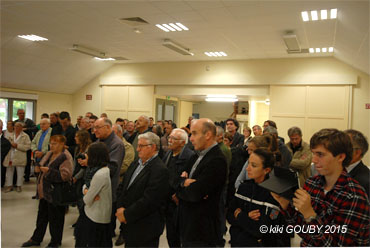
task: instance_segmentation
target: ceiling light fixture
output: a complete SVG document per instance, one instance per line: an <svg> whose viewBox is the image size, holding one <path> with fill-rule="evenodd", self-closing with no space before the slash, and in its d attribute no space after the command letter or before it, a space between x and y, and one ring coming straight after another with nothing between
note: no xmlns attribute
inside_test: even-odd
<svg viewBox="0 0 370 248"><path fill-rule="evenodd" d="M113 61L116 59L112 58L106 58L94 57L94 59L102 61Z"/></svg>
<svg viewBox="0 0 370 248"><path fill-rule="evenodd" d="M330 18L333 19L337 18L337 9L331 9L330 12Z"/></svg>
<svg viewBox="0 0 370 248"><path fill-rule="evenodd" d="M309 52L312 53L320 53L320 52L324 53L328 52L332 53L334 50L334 48L332 47L326 48L328 47L323 47L325 48L309 48Z"/></svg>
<svg viewBox="0 0 370 248"><path fill-rule="evenodd" d="M228 55L224 52L220 51L218 52L207 52L203 53L210 57L221 57L226 56Z"/></svg>
<svg viewBox="0 0 370 248"><path fill-rule="evenodd" d="M49 39L41 37L33 34L29 35L18 35L18 37L28 40L33 41L46 41Z"/></svg>
<svg viewBox="0 0 370 248"><path fill-rule="evenodd" d="M162 45L174 51L183 55L189 55L193 56L194 54L190 52L190 49L188 48L186 48L179 44L170 40L171 39L165 39Z"/></svg>
<svg viewBox="0 0 370 248"><path fill-rule="evenodd" d="M234 95L225 95L213 94L209 94L211 95L207 95L205 100L208 102L234 102L238 101L237 97Z"/></svg>
<svg viewBox="0 0 370 248"><path fill-rule="evenodd" d="M327 10L321 10L321 20L326 20L327 18Z"/></svg>
<svg viewBox="0 0 370 248"><path fill-rule="evenodd" d="M104 52L100 52L86 47L80 45L74 44L72 48L73 51L88 55L95 57L102 58L106 57Z"/></svg>
<svg viewBox="0 0 370 248"><path fill-rule="evenodd" d="M328 20L328 10L324 9L324 10L301 11L302 20L305 22L312 20L310 21L315 21L319 20L318 14L320 11L320 19L323 20ZM330 19L336 19L337 17L337 10L336 8L334 9L330 9ZM310 16L309 14L310 11ZM311 20L310 18L311 16Z"/></svg>
<svg viewBox="0 0 370 248"><path fill-rule="evenodd" d="M302 13L301 11L301 15L304 22L309 21L309 16L307 11L303 11Z"/></svg>
<svg viewBox="0 0 370 248"><path fill-rule="evenodd" d="M236 95L220 94L209 94L205 97L212 98L221 98L219 97L224 98L237 98Z"/></svg>
<svg viewBox="0 0 370 248"><path fill-rule="evenodd" d="M318 20L318 14L316 10L312 11L311 12L311 20L314 21Z"/></svg>
<svg viewBox="0 0 370 248"><path fill-rule="evenodd" d="M156 24L156 26L166 32L168 32L173 31L171 32L180 31L188 31L189 29L187 27L180 23L171 23L167 24Z"/></svg>

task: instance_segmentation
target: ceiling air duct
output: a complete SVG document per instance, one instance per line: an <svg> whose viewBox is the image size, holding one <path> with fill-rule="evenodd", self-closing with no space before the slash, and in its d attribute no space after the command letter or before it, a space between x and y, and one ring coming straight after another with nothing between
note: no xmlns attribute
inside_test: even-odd
<svg viewBox="0 0 370 248"><path fill-rule="evenodd" d="M189 55L193 56L194 54L190 52L190 49L184 47L166 38L162 44L162 45L174 51L183 55Z"/></svg>

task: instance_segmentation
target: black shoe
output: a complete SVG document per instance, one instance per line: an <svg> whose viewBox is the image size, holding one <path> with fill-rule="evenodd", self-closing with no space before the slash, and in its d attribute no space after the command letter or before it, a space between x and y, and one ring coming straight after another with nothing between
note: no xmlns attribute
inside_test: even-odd
<svg viewBox="0 0 370 248"><path fill-rule="evenodd" d="M21 247L27 247L36 246L40 246L40 243L32 240L32 239L28 240L27 242L23 243Z"/></svg>
<svg viewBox="0 0 370 248"><path fill-rule="evenodd" d="M45 247L48 248L56 248L62 246L60 244L50 243Z"/></svg>
<svg viewBox="0 0 370 248"><path fill-rule="evenodd" d="M115 243L115 246L119 246L125 243L125 240L122 233L121 232L118 238Z"/></svg>
<svg viewBox="0 0 370 248"><path fill-rule="evenodd" d="M38 199L36 195L31 197L33 198L31 199Z"/></svg>

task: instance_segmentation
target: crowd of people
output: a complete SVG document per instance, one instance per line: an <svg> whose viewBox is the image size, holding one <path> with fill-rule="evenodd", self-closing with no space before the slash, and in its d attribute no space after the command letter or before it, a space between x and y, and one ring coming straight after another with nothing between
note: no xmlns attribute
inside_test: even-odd
<svg viewBox="0 0 370 248"><path fill-rule="evenodd" d="M72 182L76 188L77 200L72 205L78 207L79 215L74 226L75 247L110 247L124 244L128 247L158 247L160 237L165 229L169 247L223 247L225 243L224 234L229 230L231 247L256 246L290 246L291 235L286 226L316 226L315 232L296 232L302 239L301 246L369 246L369 190L370 170L362 161L368 149L368 141L362 133L352 129L343 131L326 128L315 133L308 142L303 141L301 128L293 126L288 130L288 142L278 135L277 124L271 120L266 120L261 126L245 127L241 131L238 121L231 118L216 125L210 118L194 119L189 116L188 125L180 128L171 120L157 121L144 115L135 120L117 118L113 124L105 113L98 117L90 112L78 117L74 126L68 112L43 114L38 125L26 117L24 109L17 109L18 120L6 122L6 130L0 120L1 144L1 183L4 193L15 191L22 193L22 184L32 176L37 176L37 186L34 198L39 200L36 227L30 239L23 243L22 247L39 246L43 240L48 223L51 237L48 247L60 247L62 242L66 206L58 205L53 197L54 183ZM262 183L277 175L278 169L296 173L297 188L291 199L267 189ZM118 236L115 231L117 220L120 224ZM269 228L266 233L262 229L263 225ZM270 227L281 227L278 232ZM226 220L231 226L227 231Z"/></svg>

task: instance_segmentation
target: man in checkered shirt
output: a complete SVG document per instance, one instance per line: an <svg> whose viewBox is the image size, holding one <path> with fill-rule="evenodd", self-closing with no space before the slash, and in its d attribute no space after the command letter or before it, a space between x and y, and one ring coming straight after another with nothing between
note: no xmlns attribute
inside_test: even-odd
<svg viewBox="0 0 370 248"><path fill-rule="evenodd" d="M279 202L282 208L282 212L286 217L287 223L291 225L305 227L309 226L314 227L316 231L313 233L297 233L302 239L301 246L369 246L369 200L362 186L347 173L344 167L348 166L351 160L352 152L352 146L350 138L343 132L335 129L323 129L313 135L310 141L310 145L313 155L312 161L320 175L307 179L303 188L296 191L292 202L273 193L274 198Z"/></svg>

